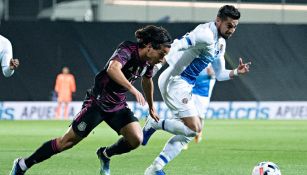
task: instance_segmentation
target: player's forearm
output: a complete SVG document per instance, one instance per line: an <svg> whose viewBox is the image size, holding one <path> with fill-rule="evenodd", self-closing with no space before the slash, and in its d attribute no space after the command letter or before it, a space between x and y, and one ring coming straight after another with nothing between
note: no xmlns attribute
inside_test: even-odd
<svg viewBox="0 0 307 175"><path fill-rule="evenodd" d="M145 95L145 97L150 109L152 109L153 105L153 99L154 87L152 79L150 78L143 77L142 80L142 85L143 91Z"/></svg>
<svg viewBox="0 0 307 175"><path fill-rule="evenodd" d="M230 71L229 75L231 79L237 76L238 76L238 71L239 70L235 69Z"/></svg>
<svg viewBox="0 0 307 175"><path fill-rule="evenodd" d="M107 73L111 79L117 83L118 84L124 87L129 90L133 88L133 86L126 78L119 67L111 66L109 66L108 70L107 68Z"/></svg>
<svg viewBox="0 0 307 175"><path fill-rule="evenodd" d="M9 68L11 67L7 66L3 66L2 69L3 74L5 77L9 77L13 75L14 72L15 71Z"/></svg>
<svg viewBox="0 0 307 175"><path fill-rule="evenodd" d="M229 70L226 69L222 70L216 73L216 79L219 81L224 81L229 80L233 78L233 70Z"/></svg>

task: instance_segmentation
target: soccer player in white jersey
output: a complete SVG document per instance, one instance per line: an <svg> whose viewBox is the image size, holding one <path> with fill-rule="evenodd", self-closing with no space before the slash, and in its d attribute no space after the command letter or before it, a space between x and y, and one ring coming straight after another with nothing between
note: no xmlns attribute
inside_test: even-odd
<svg viewBox="0 0 307 175"><path fill-rule="evenodd" d="M14 71L19 65L19 60L17 59L13 59L12 48L11 42L6 38L1 35L0 36L0 61L2 69L3 74L5 77L9 77L13 75Z"/></svg>
<svg viewBox="0 0 307 175"><path fill-rule="evenodd" d="M160 154L156 158L152 164L145 170L145 175L158 174L162 175L165 174L163 170L164 166L176 157L187 143L202 130L202 122L198 111L192 98L192 89L199 74L205 68L211 63L217 79L219 81L229 80L239 75L249 72L249 63L244 64L240 57L239 64L237 68L233 70L229 70L225 69L225 63L224 56L226 45L225 39L229 39L235 31L239 21L240 13L234 6L226 5L219 9L217 16L215 21L199 25L192 31L183 36L181 40L176 40L172 43L170 51L165 58L169 66L160 76L158 82L159 87L163 100L171 111L174 118L161 119L157 122L149 118L143 129L143 145L146 145L151 135L157 130L161 129L166 131L175 135L168 141Z"/></svg>

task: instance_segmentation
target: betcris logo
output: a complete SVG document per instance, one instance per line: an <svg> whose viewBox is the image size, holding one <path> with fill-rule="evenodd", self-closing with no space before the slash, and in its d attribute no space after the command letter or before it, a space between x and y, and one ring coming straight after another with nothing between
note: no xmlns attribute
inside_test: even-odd
<svg viewBox="0 0 307 175"><path fill-rule="evenodd" d="M149 113L147 105L143 106L140 105L136 102L128 102L128 104L131 109L134 113L135 117L140 118L138 119L146 118L149 114ZM172 116L170 111L167 106L166 106L164 102L154 102L154 105L157 113L161 119L167 118Z"/></svg>
<svg viewBox="0 0 307 175"><path fill-rule="evenodd" d="M207 111L206 118L213 119L269 119L270 108L267 106L260 106L260 103L258 102L251 103L229 102L228 105L224 105L223 107L217 107L213 104L209 107Z"/></svg>
<svg viewBox="0 0 307 175"><path fill-rule="evenodd" d="M270 110L269 106L261 105L261 103L257 102L212 102L207 110L206 117L208 119L269 119ZM149 115L148 114L148 108L140 105L138 103L134 102L130 102L128 103L131 109L134 113L137 118L144 118ZM172 117L171 111L167 107L164 102L157 102L153 104L155 105L156 111L161 119L168 118Z"/></svg>
<svg viewBox="0 0 307 175"><path fill-rule="evenodd" d="M14 118L14 109L9 107L5 108L3 102L0 102L0 120L13 120Z"/></svg>

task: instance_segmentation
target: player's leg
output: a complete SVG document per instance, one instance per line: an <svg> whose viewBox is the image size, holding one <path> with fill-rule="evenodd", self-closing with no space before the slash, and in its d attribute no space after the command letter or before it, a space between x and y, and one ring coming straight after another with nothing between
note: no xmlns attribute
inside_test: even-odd
<svg viewBox="0 0 307 175"><path fill-rule="evenodd" d="M178 156L183 149L185 145L186 145L190 142L193 137L187 137L180 135L175 135L177 136L173 136L170 140L169 139L165 146L161 152L156 158L152 164L146 169L145 174L146 175L154 175L160 173L162 174L163 170L164 167L172 160L177 156Z"/></svg>
<svg viewBox="0 0 307 175"><path fill-rule="evenodd" d="M203 130L201 130L194 138L195 143L200 143L202 140ZM205 119L201 118L202 129L204 126L204 120Z"/></svg>
<svg viewBox="0 0 307 175"><path fill-rule="evenodd" d="M175 135L183 135L189 137L193 137L197 135L197 133L201 130L199 125L198 123L200 122L193 120L198 120L198 117L186 117L187 122L184 122L184 120L176 118L170 119L161 119L157 122L155 121L150 117L149 117L146 122L143 128L143 134L144 138L142 144L142 145L146 145L152 134L157 130L163 130Z"/></svg>
<svg viewBox="0 0 307 175"><path fill-rule="evenodd" d="M172 112L180 120L172 119L167 119L159 121L165 124L161 124L166 131L170 131L172 129L173 133L178 133L181 135L177 135L169 140L166 145L162 152L157 157L154 162L145 172L146 175L153 174L161 173L162 169L167 163L175 158L181 151L186 144L191 141L191 137L195 137L197 133L201 131L202 127L201 121L196 107L195 108L194 102L191 96L192 89L191 85L188 84L179 77L178 79L174 78L168 85L167 90L160 92L167 92L162 95L166 104ZM182 123L178 123L179 120Z"/></svg>
<svg viewBox="0 0 307 175"><path fill-rule="evenodd" d="M82 140L82 138L76 135L76 133L72 130L71 126L63 137L59 137L48 141L46 142L34 152L33 153L33 154L26 158L20 158L16 160L18 161L15 160L11 175L17 175L22 173L20 171L24 172L30 168L35 164L37 164L45 160L58 153L68 149L72 147L80 141Z"/></svg>
<svg viewBox="0 0 307 175"><path fill-rule="evenodd" d="M210 100L210 96L205 96L194 94L193 93L192 98L198 111L199 115L201 119L202 128L203 128L205 115L206 115L208 107L209 107ZM195 136L194 140L197 144L198 143L202 140L202 131ZM212 87L209 88L212 89Z"/></svg>
<svg viewBox="0 0 307 175"><path fill-rule="evenodd" d="M127 108L124 109L113 113L105 120L110 127L115 130L118 134L123 136L115 143L114 144L107 147L102 147L97 150L97 154L99 159L100 159L101 165L100 174L105 175L106 175L110 174L110 170L109 166L110 162L110 158L115 155L119 155L125 153L127 153L134 149L135 149L141 144L143 136L140 124L138 123L138 119L136 118L131 110Z"/></svg>
<svg viewBox="0 0 307 175"><path fill-rule="evenodd" d="M94 128L103 120L100 112L95 105L88 105L83 108L80 113L78 113L68 130L63 136L50 140L46 142L28 157L24 158L16 159L19 161L15 161L10 175L17 175L23 173L34 165L48 159L52 156L63 151L71 148L78 143L89 134L92 130Z"/></svg>
<svg viewBox="0 0 307 175"><path fill-rule="evenodd" d="M181 109L180 112L176 111L174 112L178 115L176 115L176 118L166 119L161 119L157 122L150 118L147 120L143 128L143 140L142 145L146 145L152 134L157 130L162 130L166 131L175 135L182 135L188 137L193 137L197 135L202 129L202 123L199 117L198 116L198 112L193 104L193 100L184 105L187 107Z"/></svg>
<svg viewBox="0 0 307 175"><path fill-rule="evenodd" d="M198 117L198 112L195 106L191 96L192 86L184 81L179 76L178 78L174 77L167 79L167 68L161 75L158 82L162 97L165 103L172 112L176 117L182 120L174 119L160 119L159 122L156 122L149 117L143 129L143 135L144 139L143 140L142 145L146 145L149 139L153 133L157 130L161 129L176 135L183 135L188 137L192 137L196 136L201 129L200 124Z"/></svg>
<svg viewBox="0 0 307 175"><path fill-rule="evenodd" d="M202 130L202 126L201 121L199 117L183 117L185 118L181 118L181 120L184 126L192 131L193 128L194 130L194 134L189 137L185 136L184 134L180 135L173 136L166 144L163 150L156 158L152 165L151 165L146 169L145 174L146 175L162 174L164 173L162 169L163 169L165 165L166 165L177 156L179 155L182 150L191 140L195 135L197 133ZM182 131L186 131L185 130L181 128L181 131L180 129L179 127L177 133L183 133ZM171 122L169 126L174 126Z"/></svg>
<svg viewBox="0 0 307 175"><path fill-rule="evenodd" d="M194 138L195 143L200 143L202 139L202 130L201 132L197 134Z"/></svg>
<svg viewBox="0 0 307 175"><path fill-rule="evenodd" d="M178 156L183 149L192 139L195 135L193 135L190 137L188 137L182 134L183 135L177 135L172 137L166 144L164 148L161 153L157 156L153 164L148 167L145 172L145 175L149 175L160 174L164 173L162 169L163 169L165 165L166 165L177 156ZM181 118L182 123L184 123L184 127L185 126L191 130L196 134L197 133L202 129L202 125L199 117L183 117L185 118ZM182 128L181 132L184 131ZM172 125L172 123L169 124Z"/></svg>

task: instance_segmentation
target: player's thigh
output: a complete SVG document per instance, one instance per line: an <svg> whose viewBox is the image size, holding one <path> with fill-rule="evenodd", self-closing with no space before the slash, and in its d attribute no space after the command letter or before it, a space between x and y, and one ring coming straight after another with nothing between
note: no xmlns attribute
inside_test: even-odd
<svg viewBox="0 0 307 175"><path fill-rule="evenodd" d="M204 118L207 111L208 105L209 107L210 98L208 97L197 95L193 94L192 97L193 102L194 100L194 104L199 114L199 115L202 119Z"/></svg>
<svg viewBox="0 0 307 175"><path fill-rule="evenodd" d="M128 140L130 140L134 142L141 142L143 139L143 135L141 127L139 123L140 122L134 122L130 123L123 127L120 131L121 134Z"/></svg>
<svg viewBox="0 0 307 175"><path fill-rule="evenodd" d="M76 115L71 125L74 132L79 136L83 138L87 136L94 128L102 122L107 115L107 114L100 109L100 107L93 102L87 102L87 104L83 106L82 110Z"/></svg>
<svg viewBox="0 0 307 175"><path fill-rule="evenodd" d="M187 117L181 118L181 119L185 125L191 129L196 132L200 132L202 129L202 121L200 117L190 116L192 117Z"/></svg>
<svg viewBox="0 0 307 175"><path fill-rule="evenodd" d="M193 86L189 84L184 80L179 77L174 77L170 82L167 89L167 92L164 99L165 99L165 103L171 111L175 117L179 118L195 116L198 116L198 112L193 101L192 96L192 88Z"/></svg>
<svg viewBox="0 0 307 175"><path fill-rule="evenodd" d="M120 135L122 135L121 130L127 126L129 126L130 123L134 123L134 122L138 123L138 119L135 117L133 112L128 108L125 108L111 113L105 118L105 122L115 131Z"/></svg>
<svg viewBox="0 0 307 175"><path fill-rule="evenodd" d="M62 151L72 147L74 145L75 145L80 142L83 138L77 135L74 131L71 126L69 128L63 136L56 139L56 144L57 144L56 146L59 151ZM54 145L53 146L54 148Z"/></svg>

